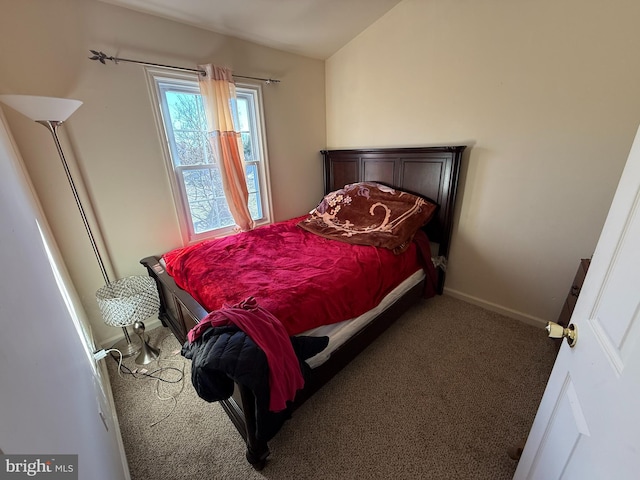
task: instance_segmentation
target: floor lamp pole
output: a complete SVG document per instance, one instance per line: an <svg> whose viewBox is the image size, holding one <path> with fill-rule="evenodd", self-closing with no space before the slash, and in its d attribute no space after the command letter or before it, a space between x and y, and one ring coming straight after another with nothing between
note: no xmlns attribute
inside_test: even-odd
<svg viewBox="0 0 640 480"><path fill-rule="evenodd" d="M46 127L52 135L66 175L85 228L105 282L107 285L111 283L102 258L80 199L75 183L73 179L65 157L57 133L57 129L64 123L60 121L47 121L37 120L36 122ZM121 350L124 357L131 356L138 352L140 347L132 342L126 327L122 327L126 343Z"/></svg>
<svg viewBox="0 0 640 480"><path fill-rule="evenodd" d="M105 282L107 284L111 283L107 273L106 269L89 224L76 187L58 138L57 129L64 122L50 121L38 121L36 122L46 127L52 135L66 175L72 191L76 204L78 208L85 228Z"/></svg>

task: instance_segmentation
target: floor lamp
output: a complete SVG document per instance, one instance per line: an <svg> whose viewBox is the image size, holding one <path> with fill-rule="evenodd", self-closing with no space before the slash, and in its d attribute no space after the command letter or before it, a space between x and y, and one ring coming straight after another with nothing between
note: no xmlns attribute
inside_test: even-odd
<svg viewBox="0 0 640 480"><path fill-rule="evenodd" d="M57 134L57 130L82 104L80 100L24 95L0 95L0 102L4 103L25 116L46 127L52 135L54 141L85 228L105 282L105 286L101 287L96 294L97 300L105 322L111 326L122 326L125 338L113 347L119 349L124 356L131 356L139 352L143 345L132 342L126 327L158 313L159 300L155 281L149 277L143 276L127 277L111 283L80 199Z"/></svg>

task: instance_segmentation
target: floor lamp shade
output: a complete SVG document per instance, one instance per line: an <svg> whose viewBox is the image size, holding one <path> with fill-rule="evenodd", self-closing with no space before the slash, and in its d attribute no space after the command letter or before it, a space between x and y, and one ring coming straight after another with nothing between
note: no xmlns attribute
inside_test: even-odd
<svg viewBox="0 0 640 480"><path fill-rule="evenodd" d="M123 278L102 287L96 292L97 301L105 323L110 326L121 327L131 325L138 321L143 321L159 313L160 302L155 280L148 276L134 276Z"/></svg>
<svg viewBox="0 0 640 480"><path fill-rule="evenodd" d="M64 122L82 105L82 101L71 99L23 95L0 95L0 101L34 121L49 121Z"/></svg>

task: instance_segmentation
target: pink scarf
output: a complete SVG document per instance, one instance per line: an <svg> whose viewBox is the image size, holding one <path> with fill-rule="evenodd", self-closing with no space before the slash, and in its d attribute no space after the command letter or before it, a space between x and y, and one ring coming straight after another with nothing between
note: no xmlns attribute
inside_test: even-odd
<svg viewBox="0 0 640 480"><path fill-rule="evenodd" d="M224 307L210 313L187 333L188 340L192 344L208 327L235 325L247 334L265 353L269 367L270 402L269 409L274 412L285 410L287 401L293 401L297 391L304 386L304 380L300 368L299 362L285 328L278 319L266 310L259 306L253 297L249 297L237 305Z"/></svg>

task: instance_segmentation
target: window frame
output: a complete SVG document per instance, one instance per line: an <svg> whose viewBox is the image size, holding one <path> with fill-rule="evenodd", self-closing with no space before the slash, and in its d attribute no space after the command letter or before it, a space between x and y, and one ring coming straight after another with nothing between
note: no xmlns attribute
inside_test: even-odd
<svg viewBox="0 0 640 480"><path fill-rule="evenodd" d="M234 225L215 229L197 234L192 223L189 205L184 186L184 182L180 177L184 171L207 168L207 165L189 165L175 166L173 159L173 149L175 144L170 137L165 121L167 114L161 86L163 82L172 84L178 89L183 87L186 92L199 92L197 74L177 71L160 67L145 67L148 86L164 162L175 206L183 244L191 244L205 239L225 236L235 233ZM268 163L268 154L264 121L262 84L250 82L235 82L238 96L251 96L255 107L255 115L250 115L255 132L251 135L260 159L251 161L245 161L245 165L255 164L257 168L261 202L262 218L255 221L256 226L272 223L272 204Z"/></svg>

